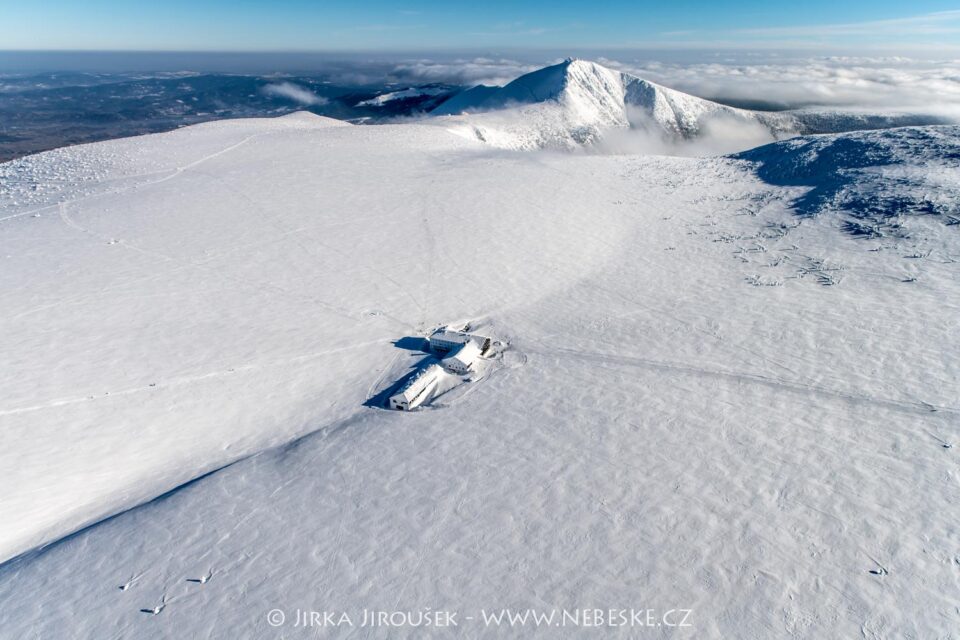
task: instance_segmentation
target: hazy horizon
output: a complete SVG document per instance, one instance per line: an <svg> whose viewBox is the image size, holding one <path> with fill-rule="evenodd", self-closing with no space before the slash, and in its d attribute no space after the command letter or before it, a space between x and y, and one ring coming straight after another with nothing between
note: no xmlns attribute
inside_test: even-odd
<svg viewBox="0 0 960 640"><path fill-rule="evenodd" d="M542 49L515 47L448 49L344 50L274 50L270 51L238 50L209 51L199 50L90 50L46 49L22 50L0 48L0 73L64 72L152 72L186 70L198 72L253 73L318 71L318 67L389 65L399 61L424 59L450 61L474 59L513 59L520 62L545 64L568 57L588 59L626 59L632 61L666 62L678 64L710 63L733 64L752 64L790 60L844 58L877 62L900 63L913 61L951 63L960 62L960 49L953 55L916 52L912 55L903 55L894 51L855 49L810 50L806 49L696 48L586 48L573 46Z"/></svg>

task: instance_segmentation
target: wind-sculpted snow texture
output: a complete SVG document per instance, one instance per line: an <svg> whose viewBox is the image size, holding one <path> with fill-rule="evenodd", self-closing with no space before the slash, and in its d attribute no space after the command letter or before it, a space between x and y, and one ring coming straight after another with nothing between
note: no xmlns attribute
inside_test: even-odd
<svg viewBox="0 0 960 640"><path fill-rule="evenodd" d="M763 147L740 154L739 158L758 163L757 175L768 183L781 186L808 186L809 191L794 201L794 211L803 217L826 213L836 214L842 218L845 229L855 235L874 237L906 234L902 221L907 217L930 216L947 225L960 225L960 127L951 126L936 128L908 128L852 134L840 137L799 138Z"/></svg>
<svg viewBox="0 0 960 640"><path fill-rule="evenodd" d="M13 638L578 637L735 638L949 638L960 626L956 597L960 544L956 503L960 413L960 233L946 224L957 179L955 127L839 135L766 147L745 159L506 152L432 124L348 126L314 115L203 124L164 134L79 146L0 165L0 353L0 635ZM376 400L423 361L422 340L438 324L468 319L509 346L481 383L466 382L417 412L385 411ZM479 611L504 607L690 609L690 629L508 629L483 626ZM295 608L357 613L362 609L421 610L461 611L459 629L292 628ZM900 215L898 234L853 239L841 225L888 201L886 177L894 175L901 194L928 193L937 215ZM613 117L608 100L592 96L583 111ZM796 198L807 198L822 215L797 217ZM288 625L270 627L269 610L284 609Z"/></svg>

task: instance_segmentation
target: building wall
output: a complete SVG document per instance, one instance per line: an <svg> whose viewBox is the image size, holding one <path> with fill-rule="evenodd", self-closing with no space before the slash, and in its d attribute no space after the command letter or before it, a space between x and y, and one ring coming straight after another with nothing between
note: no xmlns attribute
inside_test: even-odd
<svg viewBox="0 0 960 640"><path fill-rule="evenodd" d="M390 397L388 404L393 409L399 408L409 410L416 408L430 397L437 385L440 368L435 364L430 366L412 379L410 385L398 393Z"/></svg>
<svg viewBox="0 0 960 640"><path fill-rule="evenodd" d="M430 339L430 347L439 351L450 351L459 347L464 343L451 341L440 339Z"/></svg>
<svg viewBox="0 0 960 640"><path fill-rule="evenodd" d="M451 359L450 361L446 363L447 368L451 371L462 375L469 372L469 367L463 363L455 359Z"/></svg>

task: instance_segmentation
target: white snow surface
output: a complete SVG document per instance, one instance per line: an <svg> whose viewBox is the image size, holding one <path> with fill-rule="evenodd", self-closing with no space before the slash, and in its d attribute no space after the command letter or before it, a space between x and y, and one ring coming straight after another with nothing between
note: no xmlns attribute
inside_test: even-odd
<svg viewBox="0 0 960 640"><path fill-rule="evenodd" d="M0 165L0 343L4 357L0 379L0 622L8 637L306 637L319 631L268 626L269 610L456 609L464 616L502 607L691 609L692 629L609 629L603 635L701 638L954 637L959 626L960 520L957 507L960 406L960 234L940 216L903 215L899 235L860 239L845 233L835 211L800 219L790 207L812 184L764 182L746 159L501 152L433 125L340 126L324 117L210 122L168 133L61 149ZM393 343L462 317L484 323L511 346L486 378L413 414L364 405L423 356ZM346 637L528 637L533 631L463 622L459 631L336 629L321 633ZM906 136L874 164L909 182L931 160ZM941 158L925 189L960 186L955 159ZM589 118L618 118L615 103L592 93L579 103ZM614 97L624 88L617 78L599 72ZM563 628L544 635L580 638L585 630Z"/></svg>
<svg viewBox="0 0 960 640"><path fill-rule="evenodd" d="M387 92L366 100L357 103L356 107L365 106L372 106L377 107L382 106L397 100L405 99L422 96L431 96L440 95L449 91L449 89L438 87L410 87L405 89Z"/></svg>

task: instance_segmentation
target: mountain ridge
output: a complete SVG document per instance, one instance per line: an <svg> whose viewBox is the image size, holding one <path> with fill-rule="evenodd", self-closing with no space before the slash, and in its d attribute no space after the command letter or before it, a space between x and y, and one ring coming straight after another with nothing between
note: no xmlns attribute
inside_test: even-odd
<svg viewBox="0 0 960 640"><path fill-rule="evenodd" d="M676 91L623 72L616 71L590 61L569 58L559 64L548 66L521 76L502 87L479 85L458 94L430 112L434 115L458 115L464 112L476 113L552 101L566 102L569 107L584 109L589 106L606 115L606 119L618 123L626 123L623 105L630 104L658 111L664 117L674 102L686 102L688 107L696 104L702 111L705 106L735 110L726 106Z"/></svg>
<svg viewBox="0 0 960 640"><path fill-rule="evenodd" d="M455 95L430 111L430 115L452 119L453 131L500 147L526 149L550 147L571 148L599 142L613 129L640 130L668 143L698 139L718 128L755 143L758 134L770 142L799 135L949 123L941 118L916 114L881 114L808 109L770 112L737 108L685 93L591 61L569 58L562 62L523 75L501 87L479 85ZM726 152L740 151L748 147L726 149Z"/></svg>

